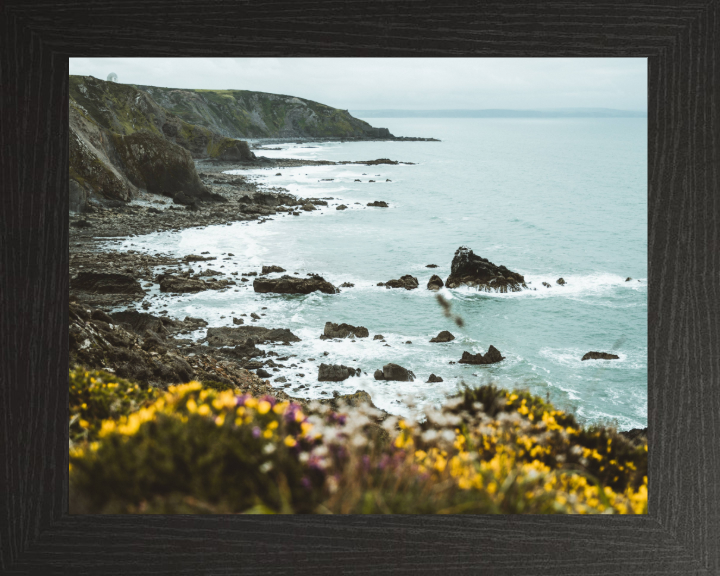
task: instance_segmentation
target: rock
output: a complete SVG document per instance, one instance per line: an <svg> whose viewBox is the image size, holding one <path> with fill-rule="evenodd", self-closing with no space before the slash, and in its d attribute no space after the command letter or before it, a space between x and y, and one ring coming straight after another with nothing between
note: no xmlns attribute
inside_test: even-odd
<svg viewBox="0 0 720 576"><path fill-rule="evenodd" d="M262 266L262 274L275 273L285 272L286 270L278 266L270 265L272 266Z"/></svg>
<svg viewBox="0 0 720 576"><path fill-rule="evenodd" d="M247 338L242 344L238 344L233 350L232 354L241 358L252 358L266 355L264 351L256 347L257 340L251 338Z"/></svg>
<svg viewBox="0 0 720 576"><path fill-rule="evenodd" d="M558 285L562 285L561 286L566 284L566 282L563 278L559 278L556 282Z"/></svg>
<svg viewBox="0 0 720 576"><path fill-rule="evenodd" d="M339 286L342 288L350 288L356 286L352 283L349 282L345 282Z"/></svg>
<svg viewBox="0 0 720 576"><path fill-rule="evenodd" d="M548 288L552 287L551 286L550 284L546 282L542 282L542 285Z"/></svg>
<svg viewBox="0 0 720 576"><path fill-rule="evenodd" d="M432 373L429 377L429 378L426 383L430 383L443 382L443 379L440 377L433 374Z"/></svg>
<svg viewBox="0 0 720 576"><path fill-rule="evenodd" d="M427 284L427 288L430 290L436 291L442 288L444 284L441 278L437 275L433 275L430 279Z"/></svg>
<svg viewBox="0 0 720 576"><path fill-rule="evenodd" d="M282 174L280 173L276 173L275 176L282 176Z"/></svg>
<svg viewBox="0 0 720 576"><path fill-rule="evenodd" d="M313 204L308 202L307 204L302 205L302 210L307 211L313 211L318 209Z"/></svg>
<svg viewBox="0 0 720 576"><path fill-rule="evenodd" d="M628 282L632 280L632 279L631 277L627 277L625 281Z"/></svg>
<svg viewBox="0 0 720 576"><path fill-rule="evenodd" d="M434 264L430 264L426 265L426 268L437 268L438 266Z"/></svg>
<svg viewBox="0 0 720 576"><path fill-rule="evenodd" d="M285 377L281 376L279 377L274 379L274 382L281 383L286 383L287 381L287 379Z"/></svg>
<svg viewBox="0 0 720 576"><path fill-rule="evenodd" d="M233 324L236 325L240 325L244 324L244 320L241 318L239 318L233 317Z"/></svg>
<svg viewBox="0 0 720 576"><path fill-rule="evenodd" d="M334 294L338 292L337 288L325 280L320 276L313 276L305 279L301 278L294 278L291 276L286 275L275 279L259 278L253 281L254 292L263 293L305 294L318 291L328 294Z"/></svg>
<svg viewBox="0 0 720 576"><path fill-rule="evenodd" d="M377 181L371 179L372 180L370 180L367 182L373 183Z"/></svg>
<svg viewBox="0 0 720 576"><path fill-rule="evenodd" d="M322 363L319 367L318 374L318 381L343 381L352 376L360 375L361 371L353 368L342 365L330 365Z"/></svg>
<svg viewBox="0 0 720 576"><path fill-rule="evenodd" d="M264 369L259 367L256 371L256 373L259 377L264 378L270 378L272 375Z"/></svg>
<svg viewBox="0 0 720 576"><path fill-rule="evenodd" d="M364 327L360 326L356 327L345 323L339 324L328 322L325 323L324 332L320 337L321 339L346 338L350 336L360 338L364 338L369 336L369 331Z"/></svg>
<svg viewBox="0 0 720 576"><path fill-rule="evenodd" d="M451 272L445 283L448 288L454 288L464 285L475 287L479 290L491 292L506 292L519 291L523 288L527 288L524 277L518 273L512 272L504 266L497 266L488 260L476 255L469 248L462 246L456 250L451 266Z"/></svg>
<svg viewBox="0 0 720 576"><path fill-rule="evenodd" d="M139 295L145 296L145 292L142 288L139 282L129 275L110 273L81 272L70 281L70 289L99 294L116 294Z"/></svg>
<svg viewBox="0 0 720 576"><path fill-rule="evenodd" d="M186 263L201 261L207 261L216 260L216 257L207 257L200 255L187 255L181 260Z"/></svg>
<svg viewBox="0 0 720 576"><path fill-rule="evenodd" d="M405 344L412 344L412 341L408 340L409 341L405 341Z"/></svg>
<svg viewBox="0 0 720 576"><path fill-rule="evenodd" d="M210 289L210 288L205 281L197 279L185 278L176 276L166 275L160 280L160 292L181 293L191 293L198 292Z"/></svg>
<svg viewBox="0 0 720 576"><path fill-rule="evenodd" d="M72 226L79 228L89 228L93 226L92 223L85 219L81 219L79 220L74 222Z"/></svg>
<svg viewBox="0 0 720 576"><path fill-rule="evenodd" d="M384 375L382 370L378 369L374 372L374 376L375 380L384 380Z"/></svg>
<svg viewBox="0 0 720 576"><path fill-rule="evenodd" d="M606 360L619 359L619 356L614 354L602 352L590 351L584 355L581 359L583 361L588 360L601 359Z"/></svg>
<svg viewBox="0 0 720 576"><path fill-rule="evenodd" d="M414 381L415 377L414 373L394 363L389 363L384 365L382 370L383 380L390 381ZM376 380L377 378L377 371L376 373Z"/></svg>
<svg viewBox="0 0 720 576"><path fill-rule="evenodd" d="M295 335L288 329L271 329L255 326L242 326L238 327L220 327L208 328L207 333L206 340L210 346L218 347L225 346L234 346L238 344L244 344L248 338L252 338L259 343L268 341L283 342L299 342L300 338Z"/></svg>
<svg viewBox="0 0 720 576"><path fill-rule="evenodd" d="M259 321L260 317L256 312L255 314L254 312L250 314L250 317Z"/></svg>
<svg viewBox="0 0 720 576"><path fill-rule="evenodd" d="M336 210L346 210L347 208L347 206L343 204L342 204L338 206L337 205Z"/></svg>
<svg viewBox="0 0 720 576"><path fill-rule="evenodd" d="M391 280L385 283L385 286L391 288L405 288L406 290L410 290L418 288L419 284L417 278L410 275L404 275L399 279L395 280Z"/></svg>
<svg viewBox="0 0 720 576"><path fill-rule="evenodd" d="M382 282L379 282L375 285L379 286L383 286L386 284Z"/></svg>
<svg viewBox="0 0 720 576"><path fill-rule="evenodd" d="M361 180L360 179L356 179L353 181L357 182L361 182Z"/></svg>
<svg viewBox="0 0 720 576"><path fill-rule="evenodd" d="M475 365L496 363L505 360L498 349L491 345L488 350L488 352L484 355L480 353L473 355L466 351L465 350L459 363L464 364L475 364Z"/></svg>
<svg viewBox="0 0 720 576"><path fill-rule="evenodd" d="M376 334L373 338L373 340L384 340L384 336L381 334Z"/></svg>
<svg viewBox="0 0 720 576"><path fill-rule="evenodd" d="M431 343L440 343L449 342L455 339L454 335L453 335L448 331L441 331L438 335L430 340Z"/></svg>
<svg viewBox="0 0 720 576"><path fill-rule="evenodd" d="M375 202L368 203L367 206L372 207L382 207L386 208L390 206L384 201L373 201ZM372 180L370 180L370 182L375 182Z"/></svg>
<svg viewBox="0 0 720 576"><path fill-rule="evenodd" d="M101 310L97 309L92 312L90 317L95 320L99 320L108 324L113 324L114 322L112 318L108 314Z"/></svg>

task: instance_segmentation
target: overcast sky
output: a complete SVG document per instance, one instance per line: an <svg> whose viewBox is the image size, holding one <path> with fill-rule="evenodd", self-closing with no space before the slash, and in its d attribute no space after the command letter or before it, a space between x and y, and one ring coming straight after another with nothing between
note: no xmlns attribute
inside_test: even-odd
<svg viewBox="0 0 720 576"><path fill-rule="evenodd" d="M647 61L643 58L473 58L442 59L438 58L300 58L70 58L70 74L89 75L104 79L112 72L118 74L118 82L176 88L243 89L297 96L343 109L403 109L414 110L437 109L479 109L496 108L537 109L593 107L639 110L647 110Z"/></svg>

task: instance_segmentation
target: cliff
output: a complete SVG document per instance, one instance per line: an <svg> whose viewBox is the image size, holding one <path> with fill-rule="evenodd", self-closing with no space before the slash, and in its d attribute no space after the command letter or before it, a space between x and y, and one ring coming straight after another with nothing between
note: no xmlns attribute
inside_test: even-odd
<svg viewBox="0 0 720 576"><path fill-rule="evenodd" d="M69 122L70 132L70 209L77 212L85 207L89 198L94 197L118 201L129 201L140 189L173 197L180 195L184 203L197 199L208 200L213 198L200 181L195 170L193 158L213 158L225 160L250 161L255 159L246 142L226 137L204 127L191 125L157 104L150 95L131 86L99 80L93 77L70 76Z"/></svg>
<svg viewBox="0 0 720 576"><path fill-rule="evenodd" d="M188 123L207 128L222 135L233 138L306 137L317 138L328 137L370 139L395 138L386 128L375 128L366 122L353 117L347 110L338 109L313 101L291 96L244 90L188 90L138 85L137 88L145 91L164 108Z"/></svg>

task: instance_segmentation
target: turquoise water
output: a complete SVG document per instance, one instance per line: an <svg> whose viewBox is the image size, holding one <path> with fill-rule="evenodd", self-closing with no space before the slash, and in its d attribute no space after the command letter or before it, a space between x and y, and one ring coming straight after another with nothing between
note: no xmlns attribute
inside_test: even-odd
<svg viewBox="0 0 720 576"><path fill-rule="evenodd" d="M304 390L286 389L295 396L318 397L366 389L380 408L404 414L408 395L420 404L439 402L457 389L459 381L527 387L587 422L614 420L622 429L647 426L647 298L646 119L366 119L397 134L440 138L443 142L379 142L284 145L283 150L260 153L266 156L337 160L391 159L417 163L405 165L307 167L249 171L260 180L303 196L334 197L329 208L297 217L279 216L264 224L242 223L136 237L124 243L138 249L183 255L208 250L213 256L234 253L234 260L209 262L207 268L246 271L268 264L280 265L290 272L319 273L336 285L350 281L356 285L336 295L283 296L254 294L252 288L187 295L166 304L170 316L200 316L217 326L233 324L229 313L265 313L260 326L289 328L304 340L291 348L299 359L315 358L275 374L309 386ZM468 288L441 291L466 322L462 330L444 316L434 296L425 286L433 272L446 279L455 250L463 244L494 263L522 273L535 289L511 294L480 293ZM318 339L327 320L368 327L370 339L329 343ZM322 361L361 367L368 375L336 383L317 383L317 366ZM376 382L371 374L391 360L415 372L419 379L412 383ZM485 352L492 343L507 359L490 367L449 364L460 359L463 351ZM411 291L386 289L375 284L406 274L418 277L421 288ZM620 360L580 362L582 355L589 350L615 352ZM457 337L451 344L429 344L429 339L447 328ZM371 200L387 200L389 209L364 207ZM430 372L443 377L444 383L425 384ZM334 205L342 202L351 209L336 212ZM382 333L390 347L371 337ZM568 282L563 288L554 282L561 276Z"/></svg>

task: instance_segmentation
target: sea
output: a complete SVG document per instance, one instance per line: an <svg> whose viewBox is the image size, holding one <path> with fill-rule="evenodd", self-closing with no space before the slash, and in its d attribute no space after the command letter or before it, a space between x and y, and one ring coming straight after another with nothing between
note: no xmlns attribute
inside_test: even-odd
<svg viewBox="0 0 720 576"><path fill-rule="evenodd" d="M211 268L226 273L260 271L261 265L276 265L300 276L315 272L335 285L354 283L337 294L255 294L251 282L224 292L210 291L173 297L156 296L149 312L167 311L170 317L201 317L214 326L232 326L232 316L247 315L244 323L272 328L287 328L302 339L291 346L259 346L295 356L272 376L271 382L297 398L327 398L339 394L367 390L376 406L394 414L408 415L426 405L439 405L464 387L491 383L506 389L521 388L548 399L586 424L613 424L622 430L647 426L647 120L645 118L504 119L504 118L363 118L375 126L387 127L395 135L439 138L439 142L324 142L269 145L255 153L272 158L351 161L385 158L413 164L302 166L296 168L242 170L236 172L299 196L327 198L329 206L300 216L278 215L260 225L256 221L129 237L111 248L181 256L208 252L219 260L193 264L195 271ZM439 292L465 322L461 327L444 315L435 293L425 287L432 274L446 280L454 253L462 245L471 248L476 254L524 275L529 288L515 293L484 293L468 287L444 289ZM319 339L326 322L347 323L368 328L370 337L336 341ZM318 382L318 367L321 362L362 368L363 375L342 382ZM411 370L417 378L413 382L375 381L373 372L390 361ZM486 353L491 344L500 350L505 359L492 365L457 364L464 351ZM389 289L376 284L410 274L420 281L418 290ZM588 350L618 354L619 360L580 360ZM456 337L451 343L429 343L442 330L449 330ZM367 206L368 201L386 200L388 209ZM430 373L444 381L428 384ZM251 323L249 314L261 314L260 321ZM287 383L274 383L282 375Z"/></svg>

